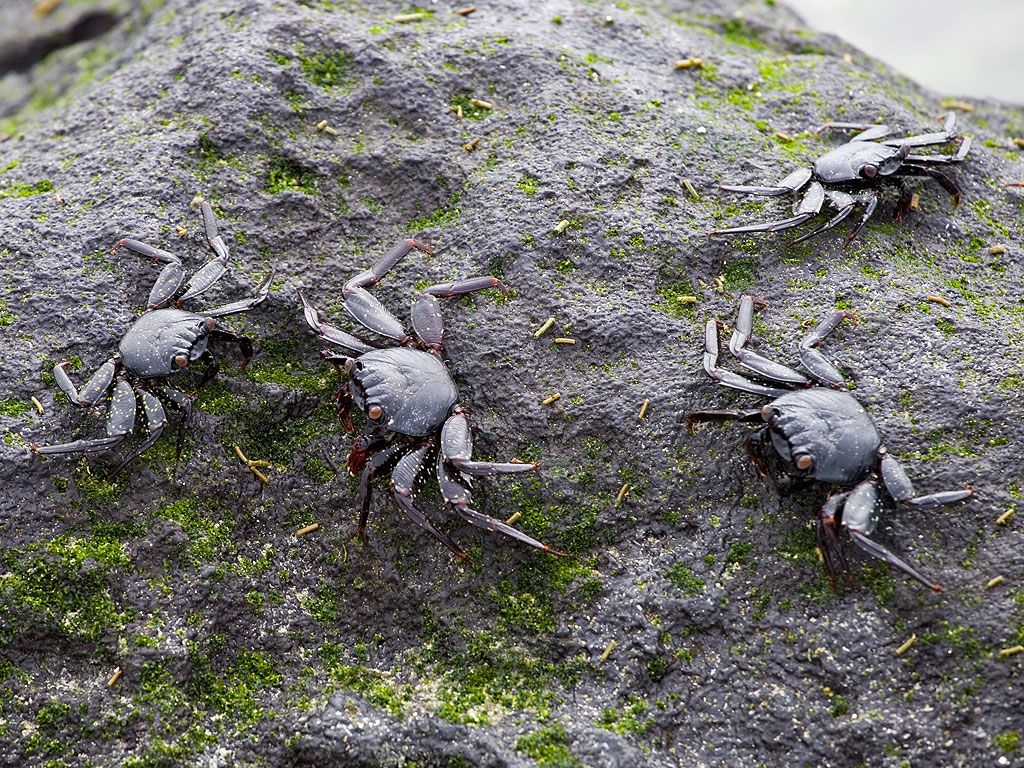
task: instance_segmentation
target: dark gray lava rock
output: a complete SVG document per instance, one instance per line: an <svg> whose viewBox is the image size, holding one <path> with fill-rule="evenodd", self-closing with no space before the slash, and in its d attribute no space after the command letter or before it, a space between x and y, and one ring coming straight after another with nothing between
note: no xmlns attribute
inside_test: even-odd
<svg viewBox="0 0 1024 768"><path fill-rule="evenodd" d="M959 123L976 141L968 162L954 171L966 194L958 209L934 183L920 185L920 209L895 225L890 194L861 238L844 250L845 229L797 247L778 236L707 240L706 230L785 214L786 204L722 194L719 181L769 182L810 161L838 139L806 132L826 120L885 121L913 134L933 128L947 108L919 87L769 2L493 2L461 16L454 6L344 0L67 2L41 21L31 21L32 1L5 2L0 77L0 245L4 373L0 403L0 765L226 765L611 766L664 765L965 766L1021 764L1021 658L1003 651L1024 645L1021 500L1022 195L1003 184L1024 179L1016 138L1024 135L1022 109L977 101ZM552 558L442 516L429 482L420 502L475 558L466 566L401 516L380 480L367 544L354 542L353 483L343 469L352 438L339 429L331 399L336 380L300 318L297 286L342 323L341 285L400 237L413 235L435 246L435 257L412 256L373 290L402 316L418 285L482 273L501 275L515 293L446 303L447 353L483 457L540 461L538 477L480 480L478 505L570 553ZM974 484L977 497L951 510L887 510L878 536L948 589L938 596L851 551L856 584L834 594L821 572L808 526L827 491L816 487L782 499L749 465L737 424L686 435L682 416L693 407L754 407L759 399L719 389L700 370L705 319L731 320L740 295L751 290L771 304L757 315L756 347L791 360L803 326L839 305L859 313L826 343L922 493ZM200 393L175 461L177 413L164 438L113 481L117 455L37 458L26 445L102 434L102 413L69 408L49 372L65 358L80 381L104 361L144 302L157 266L111 245L129 235L177 252L192 270L207 258L198 211L187 205L200 192L213 201L236 261L212 299L241 296L273 267L279 275L268 302L230 325L257 340L257 358L245 372L231 349L219 377ZM270 464L265 487L235 456L234 446ZM72 34L77 18L94 11L111 24ZM703 68L675 69L680 58L702 58Z"/></svg>

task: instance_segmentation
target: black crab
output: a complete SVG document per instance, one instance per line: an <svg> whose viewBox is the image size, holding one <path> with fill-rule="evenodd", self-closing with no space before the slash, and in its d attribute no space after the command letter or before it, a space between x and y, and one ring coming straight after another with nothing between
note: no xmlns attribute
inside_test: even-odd
<svg viewBox="0 0 1024 768"><path fill-rule="evenodd" d="M472 438L468 418L458 402L458 390L442 359L443 323L438 298L457 297L488 288L508 289L495 277L476 277L427 287L414 302L411 313L413 336L408 335L402 323L365 289L377 283L413 249L430 254L428 246L409 239L400 241L369 268L347 281L343 289L345 310L362 326L402 346L379 349L321 320L319 311L300 291L305 320L319 338L354 352L354 358L324 349L321 356L349 378L338 390L339 411L346 429L352 428L349 410L353 403L367 415L372 430L354 443L348 458L349 472L360 477L357 505L359 512L357 535L363 540L371 501L371 483L376 476L392 467L391 480L395 499L403 513L464 560L469 557L415 506L413 497L416 481L436 452L436 477L446 505L463 519L488 531L498 531L541 550L556 553L552 548L501 521L471 508L470 477L536 471L538 464L472 461Z"/></svg>
<svg viewBox="0 0 1024 768"><path fill-rule="evenodd" d="M888 125L830 122L815 129L817 133L831 129L860 130L848 142L822 155L812 166L799 169L772 186L721 185L722 190L765 196L784 196L806 189L791 218L710 231L709 236L778 231L796 227L819 214L826 199L838 212L824 224L792 241L799 243L824 232L840 223L860 204L864 206L864 216L844 242L848 245L859 233L873 213L880 199L882 185L895 184L902 190L895 217L898 222L911 209L913 194L904 180L907 176L934 178L950 195L957 206L961 198L961 190L953 179L934 167L955 164L964 161L971 145L970 137L962 137L955 154L912 154L912 148L945 144L957 138L955 113L949 112L942 131L877 142L892 133Z"/></svg>
<svg viewBox="0 0 1024 768"><path fill-rule="evenodd" d="M210 340L229 340L239 344L246 366L253 355L253 345L247 337L219 327L215 319L251 310L267 298L273 272L257 288L255 296L210 309L193 312L177 308L180 304L207 291L226 273L229 253L209 203L200 200L206 235L213 257L196 272L178 295L186 275L182 261L174 254L133 239L122 239L112 248L112 254L123 248L151 258L165 265L150 291L147 309L128 329L119 342L118 351L95 372L81 389L77 388L66 371L69 361L58 363L52 371L57 384L73 405L86 407L98 404L113 387L106 424L107 437L49 445L31 444L31 450L39 454L60 454L99 451L114 448L134 431L139 398L146 418L148 435L120 464L112 474L116 474L153 444L159 437L167 421L161 397L171 401L188 413L195 397L168 385L165 380L192 363L202 359L207 365L197 389L206 384L220 367L208 347Z"/></svg>
<svg viewBox="0 0 1024 768"><path fill-rule="evenodd" d="M813 480L839 488L828 497L817 518L817 540L832 587L841 573L850 581L849 570L837 529L843 527L861 550L892 565L936 592L944 589L885 547L869 538L877 526L883 502L882 490L894 501L916 507L946 505L967 499L974 491L970 488L918 496L902 465L886 451L879 433L862 405L846 391L842 375L816 348L850 313L836 311L805 336L800 345L800 361L808 375L768 359L746 348L751 336L755 298L743 296L729 348L740 364L774 386L758 383L719 367L718 320L707 321L705 338L704 369L718 384L774 399L761 408L747 411L697 410L686 415L689 430L698 422L738 421L765 425L745 439L745 448L760 475L770 477L780 492Z"/></svg>

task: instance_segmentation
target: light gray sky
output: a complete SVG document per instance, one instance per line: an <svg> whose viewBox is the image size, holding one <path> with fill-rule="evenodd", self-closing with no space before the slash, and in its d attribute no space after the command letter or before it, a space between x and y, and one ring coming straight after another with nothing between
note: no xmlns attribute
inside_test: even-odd
<svg viewBox="0 0 1024 768"><path fill-rule="evenodd" d="M861 49L944 96L989 97L1024 105L1024 0L782 0L801 15L811 28L836 34Z"/></svg>

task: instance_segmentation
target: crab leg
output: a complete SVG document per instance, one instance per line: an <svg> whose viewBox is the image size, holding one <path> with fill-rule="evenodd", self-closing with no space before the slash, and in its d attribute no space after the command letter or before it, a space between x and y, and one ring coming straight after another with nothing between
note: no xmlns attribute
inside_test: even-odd
<svg viewBox="0 0 1024 768"><path fill-rule="evenodd" d="M896 173L902 176L922 176L931 178L937 181L952 198L954 207L960 205L962 192L956 182L947 175L936 169L920 166L904 165Z"/></svg>
<svg viewBox="0 0 1024 768"><path fill-rule="evenodd" d="M865 205L865 211L862 218L844 242L844 246L849 245L857 236L863 228L873 213L877 206L880 198L880 191L876 191L863 193L857 196L857 201Z"/></svg>
<svg viewBox="0 0 1024 768"><path fill-rule="evenodd" d="M436 351L440 351L443 333L443 322L439 304L435 297L446 298L465 295L480 290L496 288L504 293L508 292L507 288L498 278L487 276L479 276L451 283L437 284L426 288L421 296L414 302L411 312L411 317L414 333L422 342Z"/></svg>
<svg viewBox="0 0 1024 768"><path fill-rule="evenodd" d="M463 560L469 561L469 557L445 534L436 528L423 513L413 505L413 490L416 479L425 466L426 455L432 446L425 445L401 457L392 475L393 491L399 506L409 519L426 530Z"/></svg>
<svg viewBox="0 0 1024 768"><path fill-rule="evenodd" d="M502 533L538 549L555 554L564 554L509 525L495 518L470 508L471 496L469 489L464 485L457 472L447 465L445 458L439 453L437 470L439 486L446 502L460 517L474 525L489 531Z"/></svg>
<svg viewBox="0 0 1024 768"><path fill-rule="evenodd" d="M851 313L838 310L821 322L809 333L802 340L800 346L801 363L816 381L834 388L844 388L846 383L841 373L814 348L824 341L844 319L856 317Z"/></svg>
<svg viewBox="0 0 1024 768"><path fill-rule="evenodd" d="M215 318L248 311L262 303L268 296L271 283L275 275L275 271L271 271L268 275L260 284L257 288L255 296L203 311L202 314ZM183 298L183 299L188 297L187 293Z"/></svg>
<svg viewBox="0 0 1024 768"><path fill-rule="evenodd" d="M919 571L885 547L869 538L869 534L874 530L877 523L878 512L881 505L876 480L872 478L861 483L849 493L842 510L842 523L848 531L854 543L865 552L890 564L934 591L939 592L943 591L942 587L923 576Z"/></svg>
<svg viewBox="0 0 1024 768"><path fill-rule="evenodd" d="M167 422L165 411L159 399L149 392L137 387L135 392L142 397L143 410L147 418L148 436L138 447L128 454L117 467L108 476L112 478L122 471L126 466L137 458L159 438Z"/></svg>
<svg viewBox="0 0 1024 768"><path fill-rule="evenodd" d="M957 136L955 129L956 119L955 112L948 112L942 131L895 139L888 140L880 143L889 146L902 147L900 146L913 147L942 144L950 141Z"/></svg>
<svg viewBox="0 0 1024 768"><path fill-rule="evenodd" d="M848 563L843 552L842 544L836 532L838 518L841 510L850 493L846 492L834 495L829 497L819 512L816 527L816 536L825 569L834 591L837 586L837 578L841 573L849 584L851 580Z"/></svg>
<svg viewBox="0 0 1024 768"><path fill-rule="evenodd" d="M119 358L113 357L105 362L90 378L81 391L77 389L65 370L65 366L69 365L71 361L64 361L56 365L52 371L59 387L68 397L71 403L78 406L90 406L96 404L107 392L113 382Z"/></svg>
<svg viewBox="0 0 1024 768"><path fill-rule="evenodd" d="M241 370L245 370L250 363L254 355L254 349L252 341L246 335L223 329L217 328L210 332L211 339L217 339L223 341L232 341L237 344L243 359ZM208 351L206 355L213 366L219 367L219 364L213 356ZM204 375L204 379L212 378L216 371L212 374ZM198 388L202 388L202 383Z"/></svg>
<svg viewBox="0 0 1024 768"><path fill-rule="evenodd" d="M705 342L705 350L703 360L703 366L709 376L725 386L751 393L775 398L785 394L791 390L770 387L751 381L740 375L718 367L719 346L718 331L718 325L716 320L709 320L706 325Z"/></svg>
<svg viewBox="0 0 1024 768"><path fill-rule="evenodd" d="M431 250L425 245L411 239L401 240L368 269L363 271L347 281L343 289L345 307L355 320L375 332L403 343L407 341L408 337L400 321L365 289L378 282L398 263L410 252L415 249L430 254Z"/></svg>
<svg viewBox="0 0 1024 768"><path fill-rule="evenodd" d="M825 197L824 189L820 183L812 182L797 208L796 215L790 218L769 222L748 225L709 232L709 236L755 232L773 232L796 227L819 213L823 204Z"/></svg>
<svg viewBox="0 0 1024 768"><path fill-rule="evenodd" d="M329 342L349 349L359 354L371 351L375 349L356 337L321 320L319 311L313 304L309 302L300 290L298 294L303 307L304 317L308 326L321 338Z"/></svg>
<svg viewBox="0 0 1024 768"><path fill-rule="evenodd" d="M797 244L812 238L834 227L846 218L853 210L856 202L853 197L843 192L831 190L826 190L825 194L827 199L834 207L838 209L838 213L822 226L793 240L792 243Z"/></svg>
<svg viewBox="0 0 1024 768"><path fill-rule="evenodd" d="M471 460L472 452L472 439L467 417L460 406L456 406L444 424L441 435L441 454L445 460L461 472L473 476L490 476L535 471L539 466L535 463L500 463L475 461Z"/></svg>
<svg viewBox="0 0 1024 768"><path fill-rule="evenodd" d="M185 274L184 267L178 257L166 251L149 245L140 241L128 238L118 241L110 252L115 253L122 247L153 259L166 265L159 275L152 288L148 300L148 309L154 309L164 307L171 301L183 282Z"/></svg>
<svg viewBox="0 0 1024 768"><path fill-rule="evenodd" d="M382 450L369 456L363 460L360 475L359 489L356 500L356 506L359 512L357 528L357 537L365 541L366 528L372 493L372 481L379 472L386 469L397 460L401 453L406 447L402 444L397 443L387 446ZM350 455L350 471L352 463L351 454Z"/></svg>
<svg viewBox="0 0 1024 768"><path fill-rule="evenodd" d="M201 207L208 244L215 255L195 273L186 286L186 290L179 300L183 301L196 296L206 291L214 285L226 272L229 252L223 238L219 233L215 216L209 203L205 199L201 202Z"/></svg>
<svg viewBox="0 0 1024 768"><path fill-rule="evenodd" d="M861 131L850 139L851 142L858 141L868 141L878 139L891 134L890 126L883 124L849 123L841 122L828 122L812 130L813 133L818 134L828 130L856 130Z"/></svg>
<svg viewBox="0 0 1024 768"><path fill-rule="evenodd" d="M794 171L774 186L719 185L722 190L727 191L765 196L780 196L796 192L801 188L811 179L813 172L809 166Z"/></svg>
<svg viewBox="0 0 1024 768"><path fill-rule="evenodd" d="M953 503L967 499L973 494L973 488L969 486L962 490L939 492L922 496L916 496L912 482L901 464L893 457L887 453L882 453L879 465L883 483L888 493L897 501L915 507L922 507L944 505Z"/></svg>
<svg viewBox="0 0 1024 768"><path fill-rule="evenodd" d="M707 410L690 412L686 414L686 427L688 432L693 433L697 423L734 421L739 422L759 422L763 420L761 409L745 411Z"/></svg>
<svg viewBox="0 0 1024 768"><path fill-rule="evenodd" d="M805 385L809 383L805 376L789 367L766 358L745 348L751 337L755 299L749 295L744 295L741 300L729 346L730 351L742 366L773 382L797 385Z"/></svg>
<svg viewBox="0 0 1024 768"><path fill-rule="evenodd" d="M67 443L52 445L31 444L31 449L38 454L55 454L79 452L92 452L114 447L124 439L134 428L136 409L136 399L131 387L125 380L119 379L116 384L109 411L106 424L107 437L88 440L80 440Z"/></svg>
<svg viewBox="0 0 1024 768"><path fill-rule="evenodd" d="M970 137L963 137L957 151L954 155L919 155L909 154L906 159L907 162L912 163L947 164L952 164L962 162L965 158L971 145L972 141Z"/></svg>

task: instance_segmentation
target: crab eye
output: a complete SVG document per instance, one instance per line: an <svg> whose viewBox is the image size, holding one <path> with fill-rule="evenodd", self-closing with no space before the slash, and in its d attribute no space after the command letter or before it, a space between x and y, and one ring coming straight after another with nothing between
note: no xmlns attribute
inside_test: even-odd
<svg viewBox="0 0 1024 768"><path fill-rule="evenodd" d="M811 469L813 466L813 458L809 455L805 454L798 457L795 463L798 469L806 471Z"/></svg>
<svg viewBox="0 0 1024 768"><path fill-rule="evenodd" d="M373 405L368 409L367 414L369 419L376 422L381 420L384 414L382 407L378 405Z"/></svg>
<svg viewBox="0 0 1024 768"><path fill-rule="evenodd" d="M772 418L774 414L774 411L770 405L766 403L762 408L760 413L762 418L765 422L769 422Z"/></svg>
<svg viewBox="0 0 1024 768"><path fill-rule="evenodd" d="M878 173L878 167L871 164L867 164L862 167L860 172L863 177L868 178L874 178Z"/></svg>
<svg viewBox="0 0 1024 768"><path fill-rule="evenodd" d="M356 361L352 358L346 358L344 363L344 367L347 372L351 373L355 367Z"/></svg>
<svg viewBox="0 0 1024 768"><path fill-rule="evenodd" d="M206 331L209 332L213 331L216 325L216 320L212 317L206 317L203 324Z"/></svg>
<svg viewBox="0 0 1024 768"><path fill-rule="evenodd" d="M188 356L182 354L178 354L173 359L173 363L178 367L184 367L188 365L189 360Z"/></svg>

